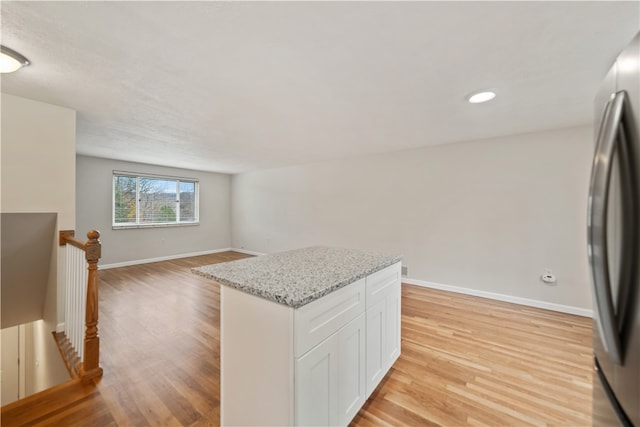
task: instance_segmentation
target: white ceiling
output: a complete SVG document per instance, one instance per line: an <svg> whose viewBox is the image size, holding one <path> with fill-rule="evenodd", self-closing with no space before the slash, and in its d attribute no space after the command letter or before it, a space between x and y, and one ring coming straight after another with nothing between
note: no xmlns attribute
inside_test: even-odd
<svg viewBox="0 0 640 427"><path fill-rule="evenodd" d="M77 153L88 155L203 170L233 173L296 164L584 124L591 121L594 92L615 57L640 28L640 2L130 2L53 2L1 1L2 43L31 59L32 65L14 74L2 76L2 91L78 110ZM471 91L493 87L499 96L489 104L471 105L463 99Z"/></svg>

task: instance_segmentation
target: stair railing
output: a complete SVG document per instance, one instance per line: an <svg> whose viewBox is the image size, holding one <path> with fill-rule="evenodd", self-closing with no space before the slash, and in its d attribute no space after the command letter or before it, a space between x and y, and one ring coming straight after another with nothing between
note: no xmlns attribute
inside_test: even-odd
<svg viewBox="0 0 640 427"><path fill-rule="evenodd" d="M66 296L65 321L64 333L56 333L59 345L62 349L61 342L68 343L67 350L62 352L67 366L72 374L79 376L83 381L102 376L102 369L99 365L98 306L98 262L101 256L101 244L99 240L100 234L98 230L90 230L87 234L88 242L83 242L74 238L74 231L60 231L60 245L66 247L65 286Z"/></svg>

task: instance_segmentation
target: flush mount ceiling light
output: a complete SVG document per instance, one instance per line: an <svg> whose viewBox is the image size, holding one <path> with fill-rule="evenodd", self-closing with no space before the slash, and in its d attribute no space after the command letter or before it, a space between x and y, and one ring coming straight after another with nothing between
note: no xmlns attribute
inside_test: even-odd
<svg viewBox="0 0 640 427"><path fill-rule="evenodd" d="M468 102L474 104L479 103L483 103L491 100L495 98L496 97L496 93L492 91L478 91L480 92L475 92L468 95L466 98Z"/></svg>
<svg viewBox="0 0 640 427"><path fill-rule="evenodd" d="M9 73L14 72L21 68L30 64L29 60L22 55L15 51L7 47L0 45L0 73Z"/></svg>

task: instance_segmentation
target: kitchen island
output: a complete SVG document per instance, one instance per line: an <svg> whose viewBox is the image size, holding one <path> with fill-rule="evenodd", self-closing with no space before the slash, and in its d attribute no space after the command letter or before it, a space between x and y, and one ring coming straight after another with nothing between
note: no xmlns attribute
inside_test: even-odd
<svg viewBox="0 0 640 427"><path fill-rule="evenodd" d="M358 411L400 354L400 257L340 248L310 247L297 250L267 255L197 268L193 272L221 282L220 352L221 356L221 425L347 425Z"/></svg>

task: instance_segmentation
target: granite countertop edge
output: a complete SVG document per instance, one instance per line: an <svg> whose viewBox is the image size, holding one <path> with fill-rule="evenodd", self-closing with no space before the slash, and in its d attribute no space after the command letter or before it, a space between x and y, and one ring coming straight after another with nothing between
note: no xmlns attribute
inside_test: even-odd
<svg viewBox="0 0 640 427"><path fill-rule="evenodd" d="M214 280L222 285L240 290L247 293L278 303L297 309L335 291L396 263L401 262L403 256L391 256L374 267L368 268L354 275L313 292L300 295L279 295L259 287L232 281L208 272L201 271L199 267L191 269L192 273Z"/></svg>

